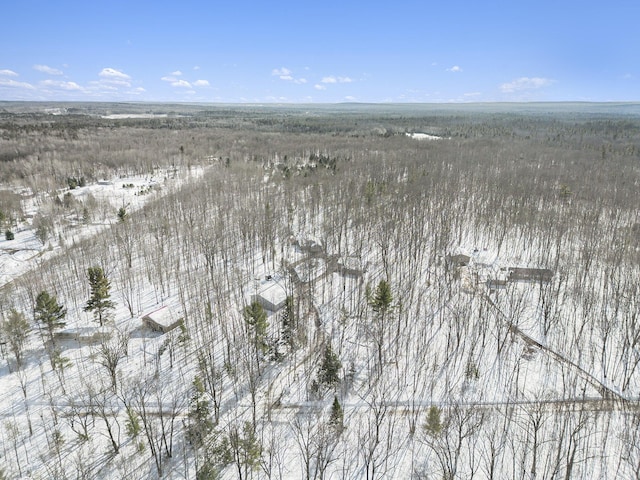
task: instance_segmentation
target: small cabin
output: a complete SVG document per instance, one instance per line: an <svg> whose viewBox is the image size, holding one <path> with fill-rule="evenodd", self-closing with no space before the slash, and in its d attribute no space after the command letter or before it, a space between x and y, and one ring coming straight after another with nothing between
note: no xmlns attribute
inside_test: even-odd
<svg viewBox="0 0 640 480"><path fill-rule="evenodd" d="M553 270L536 268L521 268L515 267L513 268L509 268L509 281L518 282L530 282L547 283L552 280L554 274Z"/></svg>
<svg viewBox="0 0 640 480"><path fill-rule="evenodd" d="M164 306L159 309L142 316L142 323L152 330L160 332L164 334L178 327L183 322L183 318L176 316L168 306Z"/></svg>
<svg viewBox="0 0 640 480"><path fill-rule="evenodd" d="M258 286L252 297L252 301L256 301L262 305L262 307L269 311L276 312L282 308L286 304L287 294L285 288L275 279L271 276L267 276Z"/></svg>
<svg viewBox="0 0 640 480"><path fill-rule="evenodd" d="M457 254L455 255L447 255L445 258L446 265L450 267L459 267L468 266L470 262L471 258L470 256L463 254Z"/></svg>

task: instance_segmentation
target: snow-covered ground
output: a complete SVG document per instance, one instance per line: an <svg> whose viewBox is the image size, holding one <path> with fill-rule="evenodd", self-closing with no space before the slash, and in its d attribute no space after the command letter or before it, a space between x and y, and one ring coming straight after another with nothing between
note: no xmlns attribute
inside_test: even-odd
<svg viewBox="0 0 640 480"><path fill-rule="evenodd" d="M429 140L427 141L435 140L439 140L443 139L443 137L425 133L416 132L412 133L406 133L406 135L410 138L417 140Z"/></svg>
<svg viewBox="0 0 640 480"><path fill-rule="evenodd" d="M531 470L533 444L541 460L536 478L558 478L553 460L566 475L575 443L582 441L571 478L602 478L630 470L605 455L593 462L597 447L622 452L628 440L621 433L628 418L614 394L620 389L602 376L591 355L585 363L544 328L546 284L542 282L509 282L492 291L487 281L505 280L509 267L543 267L529 262L518 236L507 237L499 250L492 241L475 242L469 229L457 244L427 261L408 251L409 235L399 232L402 242L392 244L393 228L361 249L371 231L357 225L344 231L344 252L356 252L363 271L344 272L339 265L341 243L332 251L317 233L330 220L326 209L309 222L305 212L272 236L263 221L266 209L247 208L244 176L236 185L228 176L208 177L201 168L145 177L114 179L68 192L80 203L95 199L104 212L88 223L71 216L55 237L41 245L28 221L18 227L14 243L2 241L4 284L17 279L19 274L37 271L43 277L30 289L53 288L67 308L67 336L59 342L64 366L53 369L37 328L31 331L25 350L25 365L20 370L9 360L0 369L1 456L12 476L27 478L194 478L201 463L217 458L221 447L243 449L252 440L243 427L249 425L261 446L260 461L251 470L220 460L219 478L344 478L440 478L444 467L457 471L454 478L488 478L491 467L505 479ZM267 350L258 345L242 313L263 283L275 282L296 299L297 330L289 346L282 338L282 310L267 313ZM85 270L99 260L108 267L115 306L108 342L74 338L97 327L90 314L84 311L87 294ZM207 436L211 449L195 452L184 434L191 424L195 376L203 381L216 426ZM142 315L168 305L185 326L162 335L143 326ZM328 344L341 360L340 381L334 386L319 382L319 367ZM386 317L372 307L375 288L385 278L391 278L394 301ZM146 205L157 209L126 225L136 244L128 246L115 213L122 206L133 214ZM427 434L424 425L431 407L440 408L442 434ZM339 400L344 416L344 430L328 422L334 398ZM125 337L127 344L111 379L108 357ZM27 311L29 286L19 285L15 303ZM465 265L446 267L444 259L449 253L468 257ZM165 201L168 194L188 185L191 194ZM145 424L136 434L131 433L131 411ZM565 319L573 305L568 301L552 313ZM432 248L431 242L418 235L418 254ZM571 289L555 277L552 284L565 296ZM223 182L236 196L216 196ZM255 178L268 189L270 180L261 170ZM42 199L24 207L33 216Z"/></svg>
<svg viewBox="0 0 640 480"><path fill-rule="evenodd" d="M157 197L179 188L186 182L201 177L204 172L204 167L194 167L187 169L159 169L152 175L132 177L118 177L77 188L63 191L58 194L59 199L68 194L82 204L86 204L90 200L98 204L99 208L88 221L69 215L67 227L58 226L57 235L50 233L44 243L37 236L32 220L40 213L44 205L55 200L46 194L36 196L27 191L22 191L25 220L19 222L13 230L15 235L14 240L6 240L3 234L0 240L0 287L10 282L23 273L37 267L38 262L44 261L64 251L64 244L72 244L86 238L96 235L118 221L117 211L122 207L129 213L137 211L149 201Z"/></svg>

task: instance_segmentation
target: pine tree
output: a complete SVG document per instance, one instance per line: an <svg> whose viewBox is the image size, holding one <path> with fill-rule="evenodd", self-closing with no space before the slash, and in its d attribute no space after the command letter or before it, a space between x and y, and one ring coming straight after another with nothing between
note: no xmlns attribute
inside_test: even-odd
<svg viewBox="0 0 640 480"><path fill-rule="evenodd" d="M259 302L255 301L245 308L244 313L245 322L246 321L253 331L254 338L254 342L257 348L263 351L267 350L267 347L265 339L268 327L267 314L262 306Z"/></svg>
<svg viewBox="0 0 640 480"><path fill-rule="evenodd" d="M55 296L51 296L47 291L41 291L36 298L36 304L34 312L34 315L36 322L42 323L45 327L52 345L55 345L54 335L55 331L63 328L66 324L63 320L67 312L63 306L58 304Z"/></svg>
<svg viewBox="0 0 640 480"><path fill-rule="evenodd" d="M384 363L384 346L388 331L387 320L387 314L392 308L393 297L389 283L385 280L381 280L372 296L369 290L368 296L370 305L375 314L374 325L374 337L377 345L378 353L378 365L380 369Z"/></svg>
<svg viewBox="0 0 640 480"><path fill-rule="evenodd" d="M204 386L200 377L196 376L193 381L193 391L190 402L190 407L188 415L189 422L187 434L187 437L192 446L197 449L203 446L205 438L213 428L214 424L211 418L210 406L205 391Z"/></svg>
<svg viewBox="0 0 640 480"><path fill-rule="evenodd" d="M329 424L336 432L339 436L341 434L344 428L343 417L343 410L338 400L337 396L334 396L334 400L332 406L329 419Z"/></svg>
<svg viewBox="0 0 640 480"><path fill-rule="evenodd" d="M435 405L430 407L428 413L426 422L424 426L425 431L429 436L436 437L440 434L443 428L441 418L441 409Z"/></svg>
<svg viewBox="0 0 640 480"><path fill-rule="evenodd" d="M251 341L255 354L255 359L258 372L260 371L260 362L261 356L270 349L266 338L267 330L269 325L267 321L267 314L261 304L254 300L250 305L246 306L243 312L244 318L249 328L249 334L252 336Z"/></svg>
<svg viewBox="0 0 640 480"><path fill-rule="evenodd" d="M336 386L340 381L340 376L339 376L342 365L337 355L333 352L331 344L326 345L318 377L318 382L327 386L332 387Z"/></svg>
<svg viewBox="0 0 640 480"><path fill-rule="evenodd" d="M250 478L251 472L259 467L262 453L262 446L254 428L250 422L245 422L241 433L237 426L230 427L229 438L228 444L232 459L236 466L237 477L241 480Z"/></svg>
<svg viewBox="0 0 640 480"><path fill-rule="evenodd" d="M140 418L136 412L131 408L127 406L126 411L127 417L125 421L125 430L127 435L135 439L139 434L141 430Z"/></svg>
<svg viewBox="0 0 640 480"><path fill-rule="evenodd" d="M96 266L88 268L88 275L91 292L90 297L84 310L88 312L93 312L95 321L96 319L101 327L108 317L109 313L116 305L110 299L110 283L108 279L105 275L101 267Z"/></svg>
<svg viewBox="0 0 640 480"><path fill-rule="evenodd" d="M121 222L125 222L128 217L128 212L127 212L125 207L123 206L124 207L120 207L117 213L118 221Z"/></svg>
<svg viewBox="0 0 640 480"><path fill-rule="evenodd" d="M379 283L371 300L371 305L374 312L378 314L383 315L390 309L393 299L391 288L389 284L386 280L381 280Z"/></svg>

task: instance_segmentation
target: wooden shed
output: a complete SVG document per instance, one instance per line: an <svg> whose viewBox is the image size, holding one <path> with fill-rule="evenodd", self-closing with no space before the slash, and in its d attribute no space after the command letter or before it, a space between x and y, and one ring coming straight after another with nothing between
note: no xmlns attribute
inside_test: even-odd
<svg viewBox="0 0 640 480"><path fill-rule="evenodd" d="M463 254L457 254L453 255L447 255L445 258L446 265L452 267L460 267L469 265L471 258L470 256Z"/></svg>
<svg viewBox="0 0 640 480"><path fill-rule="evenodd" d="M285 306L287 294L285 289L280 282L269 275L266 280L260 283L252 297L252 300L258 302L266 309L273 312L276 312Z"/></svg>
<svg viewBox="0 0 640 480"><path fill-rule="evenodd" d="M183 318L176 316L168 306L164 306L143 316L142 321L146 326L155 331L158 331L162 333L166 333L178 327L183 322Z"/></svg>

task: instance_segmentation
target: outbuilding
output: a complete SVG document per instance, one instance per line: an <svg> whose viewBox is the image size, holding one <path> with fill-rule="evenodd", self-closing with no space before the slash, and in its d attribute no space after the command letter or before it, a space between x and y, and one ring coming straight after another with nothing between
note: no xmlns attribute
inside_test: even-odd
<svg viewBox="0 0 640 480"><path fill-rule="evenodd" d="M270 276L269 276L258 285L255 292L252 297L252 300L259 303L266 309L270 311L275 312L283 308L286 302L287 294L285 289L281 282Z"/></svg>
<svg viewBox="0 0 640 480"><path fill-rule="evenodd" d="M183 322L183 318L179 317L173 313L172 309L168 306L164 306L143 316L142 320L145 325L151 329L162 333L166 333L178 327Z"/></svg>

